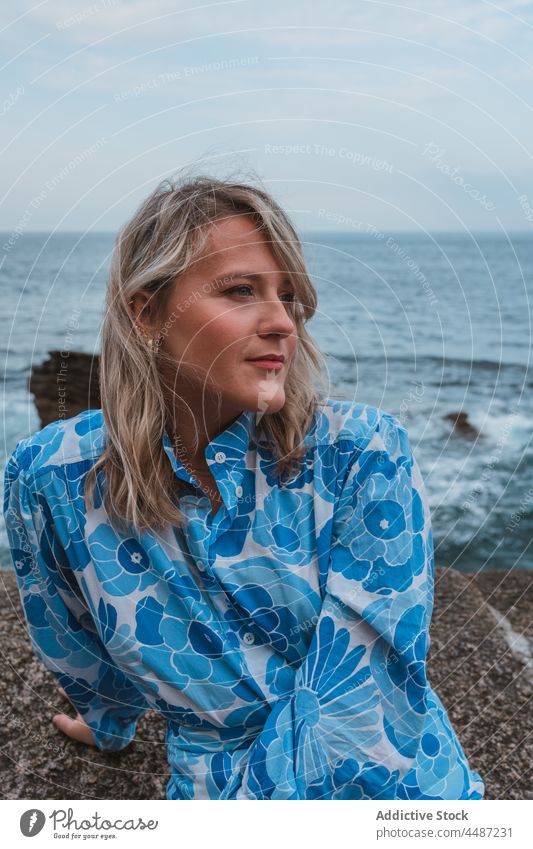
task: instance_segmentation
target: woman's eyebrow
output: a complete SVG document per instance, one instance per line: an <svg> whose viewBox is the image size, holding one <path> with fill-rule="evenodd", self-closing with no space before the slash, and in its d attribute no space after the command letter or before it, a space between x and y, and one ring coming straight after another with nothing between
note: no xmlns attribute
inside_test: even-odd
<svg viewBox="0 0 533 849"><path fill-rule="evenodd" d="M261 282L268 279L268 275L264 275L256 272L235 270L237 271L231 271L219 276L205 285L219 285L223 283L228 283L237 278L248 279L254 282ZM290 279L287 277L282 281L281 285L285 285L287 283L291 283Z"/></svg>

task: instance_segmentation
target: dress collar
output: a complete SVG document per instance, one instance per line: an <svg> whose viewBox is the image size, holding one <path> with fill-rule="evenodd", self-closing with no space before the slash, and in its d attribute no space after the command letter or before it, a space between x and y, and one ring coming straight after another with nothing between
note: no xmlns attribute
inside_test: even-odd
<svg viewBox="0 0 533 849"><path fill-rule="evenodd" d="M224 476L223 471L231 472L232 479L235 485L241 485L246 465L246 456L256 429L259 414L245 409L228 427L214 438L205 448L205 458L212 474L217 480ZM163 437L163 446L175 473L179 478L189 483L193 483L192 477L176 454L170 437L166 428Z"/></svg>

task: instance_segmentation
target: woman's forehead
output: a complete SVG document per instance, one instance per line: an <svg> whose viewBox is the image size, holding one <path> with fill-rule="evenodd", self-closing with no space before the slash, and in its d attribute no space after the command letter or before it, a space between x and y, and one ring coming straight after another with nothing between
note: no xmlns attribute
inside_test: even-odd
<svg viewBox="0 0 533 849"><path fill-rule="evenodd" d="M239 250L244 248L263 247L267 244L267 238L264 231L245 216L239 215L216 221L209 227L203 253L204 256L230 250Z"/></svg>
<svg viewBox="0 0 533 849"><path fill-rule="evenodd" d="M259 272L264 265L264 271L277 271L279 266L268 240L264 233L255 229L244 232L231 231L210 236L201 253L189 269L192 274L197 273L229 274L238 271ZM261 261L261 268L256 264Z"/></svg>

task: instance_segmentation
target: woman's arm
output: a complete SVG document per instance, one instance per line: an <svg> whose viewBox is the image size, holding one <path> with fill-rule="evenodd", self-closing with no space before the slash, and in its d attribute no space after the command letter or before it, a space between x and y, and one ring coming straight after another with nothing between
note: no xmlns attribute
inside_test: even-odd
<svg viewBox="0 0 533 849"><path fill-rule="evenodd" d="M396 418L382 411L377 426L364 450L355 450L334 516L330 565L322 607L306 658L296 672L293 692L275 701L264 729L252 745L241 785L235 798L349 798L392 799L405 797L401 781L407 776L411 796L417 791L428 798L467 798L471 784L451 728L448 733L432 702L426 676L426 656L429 644L428 631L433 601L433 546L429 509L421 475L410 447L407 433ZM439 763L440 777L421 775L415 764L424 732L429 727L450 745L446 760ZM442 779L448 771L454 774L454 782L448 786ZM461 788L457 789L457 772L461 774Z"/></svg>
<svg viewBox="0 0 533 849"><path fill-rule="evenodd" d="M98 635L95 624L77 586L64 550L58 540L49 517L44 515L38 500L42 498L31 473L18 466L16 449L5 467L4 516L20 595L29 635L36 655L54 675L70 701L89 728L95 745L106 752L123 749L135 735L137 720L149 707L140 691L114 663ZM66 733L75 729L61 719L58 726ZM91 743L89 737L82 742Z"/></svg>

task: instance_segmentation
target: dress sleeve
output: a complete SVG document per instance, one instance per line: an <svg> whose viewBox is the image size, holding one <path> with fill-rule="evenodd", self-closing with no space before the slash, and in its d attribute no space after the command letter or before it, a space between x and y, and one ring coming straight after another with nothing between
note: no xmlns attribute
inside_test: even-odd
<svg viewBox="0 0 533 849"><path fill-rule="evenodd" d="M469 774L466 758L426 678L426 664L433 599L433 544L428 502L418 464L414 458L405 427L392 415L381 410L378 424L364 450L353 451L342 483L333 518L330 562L322 606L305 661L297 668L290 693L275 701L264 728L252 745L238 798L335 799L480 798L478 776Z"/></svg>
<svg viewBox="0 0 533 849"><path fill-rule="evenodd" d="M16 448L6 467L4 482L4 517L20 596L29 635L35 654L53 674L91 730L97 748L103 751L118 751L128 745L134 737L138 718L150 708L142 694L113 661L99 637L95 623L73 575L65 553L54 531L49 510L42 510L42 496L24 469L19 467ZM104 619L106 610L98 610L99 619ZM104 627L113 627L113 622L103 622Z"/></svg>

